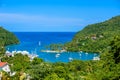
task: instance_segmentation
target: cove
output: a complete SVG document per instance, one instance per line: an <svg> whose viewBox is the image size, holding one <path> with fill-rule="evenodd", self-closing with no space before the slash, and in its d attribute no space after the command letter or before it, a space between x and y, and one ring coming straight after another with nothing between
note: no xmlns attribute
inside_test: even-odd
<svg viewBox="0 0 120 80"><path fill-rule="evenodd" d="M41 50L44 50L46 45L48 45L54 43L58 43L63 44L67 42L71 41L75 34L75 32L14 32L14 33L18 38L20 40L20 44L14 45L10 45L6 47L6 50L13 52L11 51L27 51L31 54L37 54L39 58L40 58L47 62L68 62L72 60L93 60L93 58L99 56L99 54L95 53L97 54L82 52L64 52L59 54L57 53L51 53L41 52Z"/></svg>

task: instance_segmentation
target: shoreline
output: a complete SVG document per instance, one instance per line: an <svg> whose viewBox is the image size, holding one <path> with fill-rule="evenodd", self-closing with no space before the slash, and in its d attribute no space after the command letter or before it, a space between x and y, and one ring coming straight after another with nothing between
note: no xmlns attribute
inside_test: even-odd
<svg viewBox="0 0 120 80"><path fill-rule="evenodd" d="M23 51L18 51L20 50L16 51L13 51L11 52L7 50L5 53L5 56L11 57L15 57L13 56L17 54L27 55L30 59L31 62L34 58L35 58L39 56L40 55L38 55L34 53L29 53L29 52L25 50Z"/></svg>
<svg viewBox="0 0 120 80"><path fill-rule="evenodd" d="M69 52L73 52L73 51L61 50L40 50L40 52L53 53L58 53ZM75 52L79 53L83 53L92 54L101 54L97 52L92 52L80 51L77 52L76 50Z"/></svg>
<svg viewBox="0 0 120 80"><path fill-rule="evenodd" d="M65 50L41 50L40 52L52 53L59 53L68 52Z"/></svg>
<svg viewBox="0 0 120 80"><path fill-rule="evenodd" d="M13 57L17 54L27 55L30 59L31 62L34 58L40 58L39 55L35 54L36 53L31 53L25 50L23 51L17 50L19 51L14 50L16 51L11 51L11 52L7 50L5 53L5 56L12 57ZM64 54L71 53L65 50L61 50L61 53L60 51L48 50L41 50L42 52L53 54L51 53L55 54L55 58L59 58L62 53L67 52ZM82 52L84 56L84 53L87 57L88 54L93 54L93 53L89 53L81 51L76 53L80 55L78 55L81 59L82 56ZM93 58L90 60L100 60L99 54L98 56L97 53L94 53L94 54ZM69 61L74 60L76 60L74 57L70 56L68 58ZM74 54L73 52L72 54ZM43 54L44 54L45 53L43 53Z"/></svg>

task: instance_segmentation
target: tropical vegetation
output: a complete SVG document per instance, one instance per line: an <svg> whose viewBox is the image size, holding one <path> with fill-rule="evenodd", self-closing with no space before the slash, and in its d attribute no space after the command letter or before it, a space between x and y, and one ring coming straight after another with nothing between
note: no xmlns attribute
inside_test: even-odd
<svg viewBox="0 0 120 80"><path fill-rule="evenodd" d="M14 44L18 44L19 42L18 38L12 33L6 30L2 27L0 27L0 55L4 54L5 52L5 46Z"/></svg>
<svg viewBox="0 0 120 80"><path fill-rule="evenodd" d="M13 44L18 44L19 42L18 38L11 32L8 31L1 27L0 28L0 41L3 46L5 46Z"/></svg>
<svg viewBox="0 0 120 80"><path fill-rule="evenodd" d="M65 45L66 49L69 51L80 51L93 52L97 52L102 53L102 52L107 46L109 49L109 44L112 39L113 41L113 36L120 34L120 16L115 16L117 17L114 17L110 19L100 23L92 24L87 26L82 30L78 32L77 33L74 37L72 41L66 44Z"/></svg>
<svg viewBox="0 0 120 80"><path fill-rule="evenodd" d="M11 67L11 70L16 72L16 75L12 76L13 77L7 76L5 77L8 78L11 80L23 80L28 78L29 76L30 80L119 80L120 78L120 36L115 36L115 37L109 44L110 48L107 48L101 55L101 60L95 61L94 60L86 61L74 60L70 62L66 63L59 62L55 63L51 63L45 62L41 59L39 58L34 58L31 62L29 59L27 55L16 54L14 57L7 57L2 58L2 61L5 61L9 63ZM26 76L22 74L25 73L26 73Z"/></svg>
<svg viewBox="0 0 120 80"><path fill-rule="evenodd" d="M120 30L120 16L116 16L118 17L113 17L113 18L104 22L91 25L89 25L84 29L80 32L77 33L72 42L65 44L65 48L68 50L73 51L82 51L80 50L86 51L101 52L100 56L100 60L90 60L88 61L74 60L67 63L59 62L54 63L46 62L39 58L34 58L31 62L30 58L26 55L19 54L15 54L13 57L0 55L2 56L2 59L0 59L4 62L8 62L11 69L11 72L15 72L17 73L13 76L10 76L9 73L7 73L3 72L2 80L23 80L27 79L34 80L119 80L120 78L120 34L119 36ZM4 46L9 44L12 43L18 43L17 38L15 42L10 40L9 41L10 37L14 41L13 36L9 35L8 37L2 36L4 37L1 37L1 44L0 42L1 46L2 44L1 51L3 54L5 51ZM51 48L53 47L53 49L57 47L58 49L59 47L60 46L53 45ZM7 32L5 33L0 36L5 35ZM2 30L4 30L3 27Z"/></svg>

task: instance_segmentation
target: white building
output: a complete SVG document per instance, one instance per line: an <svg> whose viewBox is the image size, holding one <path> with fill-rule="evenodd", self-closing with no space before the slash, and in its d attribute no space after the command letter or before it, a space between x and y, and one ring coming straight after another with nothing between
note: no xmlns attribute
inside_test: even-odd
<svg viewBox="0 0 120 80"><path fill-rule="evenodd" d="M100 58L98 57L93 57L93 60L100 60Z"/></svg>
<svg viewBox="0 0 120 80"><path fill-rule="evenodd" d="M7 62L0 62L0 71L4 71L8 73L9 71L10 73L10 68Z"/></svg>

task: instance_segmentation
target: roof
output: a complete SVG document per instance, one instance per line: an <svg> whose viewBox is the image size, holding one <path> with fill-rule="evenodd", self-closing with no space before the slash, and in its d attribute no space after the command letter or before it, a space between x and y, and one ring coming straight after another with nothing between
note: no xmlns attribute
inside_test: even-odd
<svg viewBox="0 0 120 80"><path fill-rule="evenodd" d="M6 65L8 63L6 62L0 62L0 67L2 67Z"/></svg>

